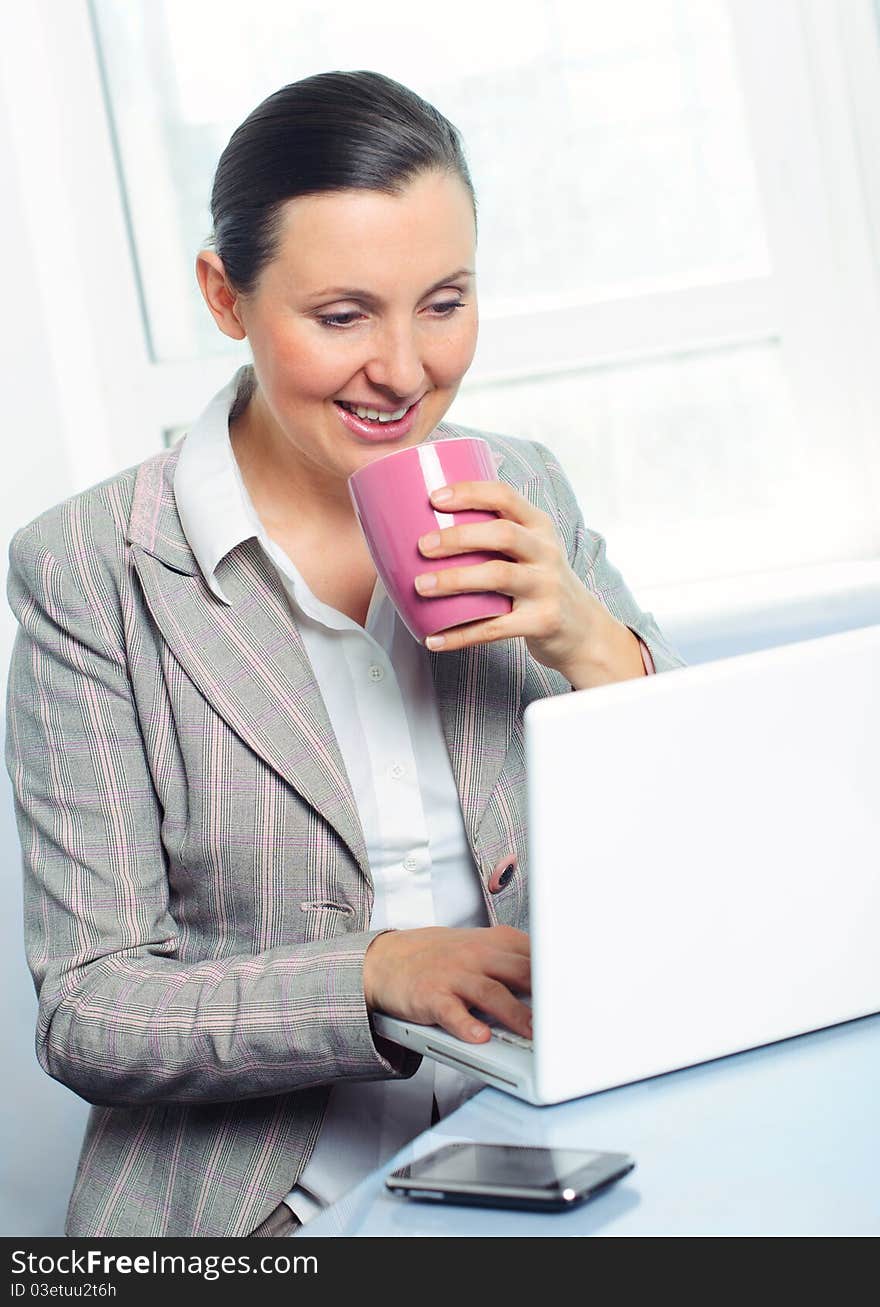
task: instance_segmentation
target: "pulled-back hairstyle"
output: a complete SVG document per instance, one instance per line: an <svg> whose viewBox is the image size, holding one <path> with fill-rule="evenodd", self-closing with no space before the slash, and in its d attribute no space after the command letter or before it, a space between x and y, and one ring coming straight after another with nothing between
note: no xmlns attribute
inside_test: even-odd
<svg viewBox="0 0 880 1307"><path fill-rule="evenodd" d="M211 207L214 229L208 240L221 259L230 287L245 298L255 292L263 269L277 256L284 202L300 196L359 188L398 196L414 178L435 169L459 176L471 196L476 227L476 200L458 130L437 109L397 81L373 71L332 71L308 77L282 87L257 106L233 133L218 162L212 188Z"/></svg>

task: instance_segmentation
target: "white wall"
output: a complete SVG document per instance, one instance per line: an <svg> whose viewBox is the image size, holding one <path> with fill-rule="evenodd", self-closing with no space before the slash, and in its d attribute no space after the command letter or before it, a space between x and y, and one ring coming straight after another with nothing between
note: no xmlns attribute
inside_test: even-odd
<svg viewBox="0 0 880 1307"><path fill-rule="evenodd" d="M0 1123L0 1155L4 1160L0 1199L0 1236L60 1234L87 1110L85 1103L42 1073L34 1054L36 996L25 963L22 936L21 865L13 814L11 785L5 767L0 772L0 839L3 851L0 926L0 980L4 1017L0 1039L4 1087ZM52 361L46 350L48 331L35 268L40 252L33 248L24 214L17 163L12 144L6 88L0 80L0 175L3 179L3 202L0 206L0 254L3 270L3 313L0 322L0 349L4 439L4 475L0 480L0 569L4 599L0 606L0 681L4 704L9 661L17 623L5 600L9 539L14 530L72 492L71 475L61 437L60 404ZM63 216L57 222L58 239L63 241ZM76 330L75 306L71 306L71 329Z"/></svg>

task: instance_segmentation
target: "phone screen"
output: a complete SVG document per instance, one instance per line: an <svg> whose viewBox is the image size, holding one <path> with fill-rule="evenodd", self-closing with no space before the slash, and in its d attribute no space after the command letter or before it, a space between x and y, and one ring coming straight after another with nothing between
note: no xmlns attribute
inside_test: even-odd
<svg viewBox="0 0 880 1307"><path fill-rule="evenodd" d="M435 1183L463 1183L481 1186L503 1186L548 1189L562 1188L575 1176L594 1166L613 1173L616 1163L625 1164L630 1160L623 1155L595 1151L504 1145L480 1145L462 1143L449 1145L405 1168L409 1179Z"/></svg>

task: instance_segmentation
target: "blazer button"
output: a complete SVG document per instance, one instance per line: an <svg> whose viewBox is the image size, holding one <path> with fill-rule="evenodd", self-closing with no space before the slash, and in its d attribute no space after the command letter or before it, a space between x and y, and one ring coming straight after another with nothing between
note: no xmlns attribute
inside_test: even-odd
<svg viewBox="0 0 880 1307"><path fill-rule="evenodd" d="M512 853L501 859L496 865L489 879L488 888L491 893L497 893L507 885L515 873L518 861L518 854Z"/></svg>

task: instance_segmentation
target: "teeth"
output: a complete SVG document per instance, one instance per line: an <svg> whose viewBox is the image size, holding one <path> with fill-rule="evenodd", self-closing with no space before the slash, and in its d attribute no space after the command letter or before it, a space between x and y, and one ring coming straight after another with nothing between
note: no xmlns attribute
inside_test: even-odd
<svg viewBox="0 0 880 1307"><path fill-rule="evenodd" d="M350 404L340 401L341 405L361 418L366 418L383 423L400 420L409 409L405 407L393 413L381 413L377 410L359 407L355 408Z"/></svg>

